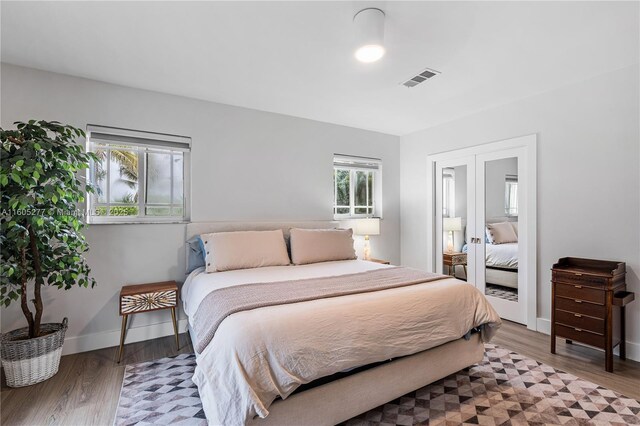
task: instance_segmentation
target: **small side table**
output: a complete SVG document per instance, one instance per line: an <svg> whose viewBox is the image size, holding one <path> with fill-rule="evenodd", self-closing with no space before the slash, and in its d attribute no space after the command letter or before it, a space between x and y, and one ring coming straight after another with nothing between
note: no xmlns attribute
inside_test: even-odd
<svg viewBox="0 0 640 426"><path fill-rule="evenodd" d="M447 266L448 268L449 275L455 277L455 265L462 265L464 269L466 278L467 274L467 253L455 252L451 253L443 252L443 265Z"/></svg>
<svg viewBox="0 0 640 426"><path fill-rule="evenodd" d="M381 264L390 265L390 261L386 260L370 258L368 261L377 263Z"/></svg>
<svg viewBox="0 0 640 426"><path fill-rule="evenodd" d="M120 314L122 317L122 324L118 363L120 363L123 353L125 336L127 327L128 316L132 314L147 312L163 309L170 309L171 311L173 325L177 348L179 350L179 342L176 318L176 308L178 296L178 287L175 281L163 282L123 286L120 293Z"/></svg>

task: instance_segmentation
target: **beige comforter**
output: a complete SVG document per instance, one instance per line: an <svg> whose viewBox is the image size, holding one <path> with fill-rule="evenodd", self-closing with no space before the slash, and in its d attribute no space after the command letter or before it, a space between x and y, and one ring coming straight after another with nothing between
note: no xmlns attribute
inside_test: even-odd
<svg viewBox="0 0 640 426"><path fill-rule="evenodd" d="M416 353L460 338L474 327L483 326L483 340L488 341L500 324L499 317L481 293L467 283L452 278L377 291L265 307L233 313L220 323L211 342L199 355L193 380L198 385L209 424L239 425L256 415L263 417L268 416L268 407L278 395L286 399L299 385L351 368Z"/></svg>

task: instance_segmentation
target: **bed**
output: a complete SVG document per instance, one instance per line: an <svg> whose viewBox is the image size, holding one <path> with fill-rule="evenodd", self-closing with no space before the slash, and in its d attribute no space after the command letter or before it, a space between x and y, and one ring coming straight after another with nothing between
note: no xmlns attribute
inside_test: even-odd
<svg viewBox="0 0 640 426"><path fill-rule="evenodd" d="M208 327L197 315L215 291L257 282L265 288L322 280L339 284L360 279L420 273L401 268L358 260L344 260L295 266L276 266L209 273L200 268L190 272L182 288L182 303L189 320L189 335L196 349L197 365L193 380L199 388L204 410L210 424L280 425L287 424L336 424L475 363L483 357L483 340L488 340L500 324L500 319L482 295L470 285L454 278L435 277L432 281L417 281L410 285L264 307L233 313L220 322L210 342L204 346L201 329ZM286 233L289 228L329 228L337 226L334 222L297 222L293 223L192 223L187 226L187 239L204 233L238 230L282 229ZM337 379L321 381L338 374ZM297 391L302 384L305 390Z"/></svg>
<svg viewBox="0 0 640 426"><path fill-rule="evenodd" d="M485 282L488 284L493 284L516 289L518 288L518 243L492 244L485 240ZM487 223L495 223L513 221L509 218L492 218L487 220ZM461 279L466 279L464 268L458 268L453 275ZM462 251L466 253L467 249L467 244L463 244Z"/></svg>

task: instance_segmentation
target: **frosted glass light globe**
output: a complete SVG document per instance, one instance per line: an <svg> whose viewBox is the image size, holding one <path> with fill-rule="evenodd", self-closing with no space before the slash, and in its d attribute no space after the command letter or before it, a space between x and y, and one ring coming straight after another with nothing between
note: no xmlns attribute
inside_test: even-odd
<svg viewBox="0 0 640 426"><path fill-rule="evenodd" d="M361 47L356 50L355 55L356 59L364 63L369 63L377 61L383 57L385 53L385 47L378 45L366 45Z"/></svg>

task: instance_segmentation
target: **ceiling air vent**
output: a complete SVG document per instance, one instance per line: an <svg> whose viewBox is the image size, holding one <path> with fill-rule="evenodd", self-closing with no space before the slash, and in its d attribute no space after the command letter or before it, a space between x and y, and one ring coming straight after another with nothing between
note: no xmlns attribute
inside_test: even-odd
<svg viewBox="0 0 640 426"><path fill-rule="evenodd" d="M426 68L426 69L410 79L402 83L402 85L409 88L414 87L423 82L439 74L441 72Z"/></svg>

